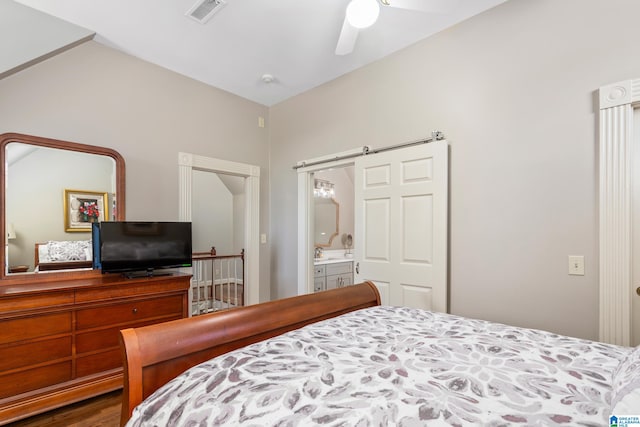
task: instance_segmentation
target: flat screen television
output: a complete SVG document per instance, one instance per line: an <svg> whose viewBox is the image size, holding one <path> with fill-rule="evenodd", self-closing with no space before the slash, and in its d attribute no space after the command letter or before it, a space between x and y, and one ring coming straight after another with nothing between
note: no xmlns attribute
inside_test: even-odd
<svg viewBox="0 0 640 427"><path fill-rule="evenodd" d="M106 221L92 226L93 262L94 268L100 268L105 273L122 272L132 276L137 275L159 275L155 270L168 268L187 267L192 266L192 230L190 222L145 222L123 221Z"/></svg>

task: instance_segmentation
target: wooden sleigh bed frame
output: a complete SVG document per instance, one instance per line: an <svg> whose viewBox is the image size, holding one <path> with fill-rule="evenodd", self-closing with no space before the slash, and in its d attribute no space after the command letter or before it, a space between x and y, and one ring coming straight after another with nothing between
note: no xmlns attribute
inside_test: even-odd
<svg viewBox="0 0 640 427"><path fill-rule="evenodd" d="M373 283L365 282L361 284L305 295L292 297L210 314L142 327L121 330L121 344L124 360L124 385L121 424L126 424L136 406L160 387L189 368L221 354L270 338L315 322L360 309L380 305L380 294Z"/></svg>

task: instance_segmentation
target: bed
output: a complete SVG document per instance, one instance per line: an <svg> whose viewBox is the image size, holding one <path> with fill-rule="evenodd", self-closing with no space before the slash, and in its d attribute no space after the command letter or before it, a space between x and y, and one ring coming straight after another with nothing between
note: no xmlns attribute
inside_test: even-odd
<svg viewBox="0 0 640 427"><path fill-rule="evenodd" d="M404 307L380 306L379 294L371 282L157 325L120 331L125 360L125 382L122 423L129 426L236 425L258 426L336 425L349 426L398 425L404 426L437 425L554 425L607 426L610 414L627 415L640 412L640 350L562 336L545 332Z"/></svg>
<svg viewBox="0 0 640 427"><path fill-rule="evenodd" d="M45 271L75 269L92 268L92 248L90 240L82 240L78 241L52 241L35 243L34 263L35 271Z"/></svg>

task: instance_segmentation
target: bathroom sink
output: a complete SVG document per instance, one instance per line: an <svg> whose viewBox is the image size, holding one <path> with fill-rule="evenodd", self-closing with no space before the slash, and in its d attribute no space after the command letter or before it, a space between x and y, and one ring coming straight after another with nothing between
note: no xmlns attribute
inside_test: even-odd
<svg viewBox="0 0 640 427"><path fill-rule="evenodd" d="M314 258L314 262L318 263L318 262L339 261L350 261L353 259L352 256L338 255L328 255L318 258Z"/></svg>

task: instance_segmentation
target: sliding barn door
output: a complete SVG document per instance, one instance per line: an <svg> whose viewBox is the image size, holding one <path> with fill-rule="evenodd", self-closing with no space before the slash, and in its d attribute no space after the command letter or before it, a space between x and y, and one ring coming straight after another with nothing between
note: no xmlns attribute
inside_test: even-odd
<svg viewBox="0 0 640 427"><path fill-rule="evenodd" d="M437 311L446 312L448 295L447 287L448 189L448 146L446 140L370 155L357 159L355 165L355 247L356 283L369 280L375 283L381 294L383 304L416 307Z"/></svg>

